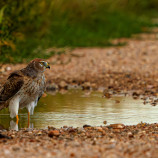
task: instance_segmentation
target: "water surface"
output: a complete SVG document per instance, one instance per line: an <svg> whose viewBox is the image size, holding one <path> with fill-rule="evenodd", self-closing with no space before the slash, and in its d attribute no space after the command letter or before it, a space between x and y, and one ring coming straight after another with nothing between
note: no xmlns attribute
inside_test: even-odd
<svg viewBox="0 0 158 158"><path fill-rule="evenodd" d="M31 118L30 123L30 127L35 128L47 128L48 126L61 127L64 125L76 127L80 127L85 124L94 125L103 125L103 121L107 121L108 124L117 123L122 123L126 125L131 125L136 124L141 122L141 121L149 123L153 123L157 122L157 118L158 106L152 106L148 104L144 105L142 100L135 100L131 98L133 97L116 96L112 98L108 99L102 97L102 93L96 92L85 92L81 90L71 90L64 94L58 93L54 95L48 94L48 96L40 100L37 107L36 106L34 114ZM10 129L14 129L23 128L27 127L27 110L23 109L19 111L19 126L18 128L14 120L10 119L9 114L7 109L5 109L0 112L0 128Z"/></svg>

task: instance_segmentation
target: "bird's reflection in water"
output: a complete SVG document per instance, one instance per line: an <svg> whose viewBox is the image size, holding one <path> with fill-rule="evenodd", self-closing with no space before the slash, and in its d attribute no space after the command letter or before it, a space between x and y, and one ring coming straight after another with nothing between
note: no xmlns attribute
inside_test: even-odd
<svg viewBox="0 0 158 158"><path fill-rule="evenodd" d="M18 125L15 121L11 120L10 123L10 125L9 129L12 130L18 131L19 130Z"/></svg>
<svg viewBox="0 0 158 158"><path fill-rule="evenodd" d="M19 126L13 119L12 121L11 119L10 124L9 130L12 130L19 131ZM31 122L27 128L34 128L34 124L32 123ZM24 128L26 128L25 126Z"/></svg>

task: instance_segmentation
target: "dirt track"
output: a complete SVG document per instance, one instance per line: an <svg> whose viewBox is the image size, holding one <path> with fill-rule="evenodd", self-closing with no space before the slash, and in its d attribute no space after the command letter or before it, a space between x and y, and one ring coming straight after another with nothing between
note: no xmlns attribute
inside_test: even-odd
<svg viewBox="0 0 158 158"><path fill-rule="evenodd" d="M1 133L6 134L13 139L8 139L4 138L0 139L0 157L14 157L18 158L27 157L35 158L33 157L44 158L42 157L49 158L53 157L58 158L67 158L71 157L80 158L133 158L158 158L158 124L153 124L149 125L142 123L135 126L125 126L122 124L117 124L109 126L97 127L89 127L89 126L82 128L76 128L66 127L58 129L40 130L24 129L18 132L14 131L3 132Z"/></svg>
<svg viewBox="0 0 158 158"><path fill-rule="evenodd" d="M125 40L128 44L125 46L120 47L100 48L81 48L69 51L65 54L59 55L54 56L47 60L51 63L51 70L46 72L46 76L48 83L50 89L66 88L68 84L79 85L86 89L92 88L94 89L98 89L98 87L104 87L106 92L107 91L111 90L116 93L122 92L127 93L130 91L134 91L138 95L142 94L147 95L157 96L158 94L158 59L158 40L149 38L151 39L145 40ZM0 78L2 83L9 73L17 69L19 69L25 66L24 64L18 64L16 65L6 65L2 66L1 71L2 72Z"/></svg>
<svg viewBox="0 0 158 158"><path fill-rule="evenodd" d="M51 64L51 70L46 72L46 75L48 83L48 89L66 89L68 84L79 85L86 89L92 88L97 90L100 87L104 87L104 93L107 98L110 93L120 93L120 92L133 94L135 98L139 97L140 95L147 96L158 96L158 40L153 39L147 40L127 40L128 44L122 47L102 48L84 48L76 49L60 56L56 55L48 60ZM25 129L18 132L12 131L3 131L1 133L12 137L14 139L0 138L0 157L20 157L55 157L59 158L70 157L91 157L96 158L105 157L109 158L136 157L146 158L145 157L158 158L158 124L154 124L148 125L144 124L140 124L136 126L124 126L117 128L115 126L109 127L91 127L84 129L79 128L79 129L68 128L62 129L38 130ZM15 65L5 65L1 67L1 83L3 83L9 73L17 69L19 69L25 66L25 64L19 64Z"/></svg>

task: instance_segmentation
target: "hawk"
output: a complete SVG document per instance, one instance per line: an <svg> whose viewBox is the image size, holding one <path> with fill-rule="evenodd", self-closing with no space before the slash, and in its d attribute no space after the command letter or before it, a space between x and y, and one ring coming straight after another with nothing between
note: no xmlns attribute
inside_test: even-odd
<svg viewBox="0 0 158 158"><path fill-rule="evenodd" d="M47 68L51 69L48 63L42 59L37 58L37 59L32 60L26 67L20 70L14 72L10 74L8 78L2 87L1 91L0 92L0 110L6 107L9 107L10 117L12 118L16 117L16 121L17 125L19 120L18 116L18 112L19 108L23 108L26 107L28 111L28 120L29 122L30 114L32 115L34 111L35 106L36 106L38 101L44 92L45 88L45 77L44 72Z"/></svg>

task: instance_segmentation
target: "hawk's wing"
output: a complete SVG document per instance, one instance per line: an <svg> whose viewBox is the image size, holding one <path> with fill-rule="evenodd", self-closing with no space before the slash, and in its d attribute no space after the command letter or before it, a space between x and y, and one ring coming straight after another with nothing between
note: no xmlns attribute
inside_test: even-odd
<svg viewBox="0 0 158 158"><path fill-rule="evenodd" d="M3 107L4 109L3 104L3 103L15 95L20 89L24 83L23 77L18 70L17 72L13 72L8 78L6 82L2 87L1 91L0 92L0 111Z"/></svg>

